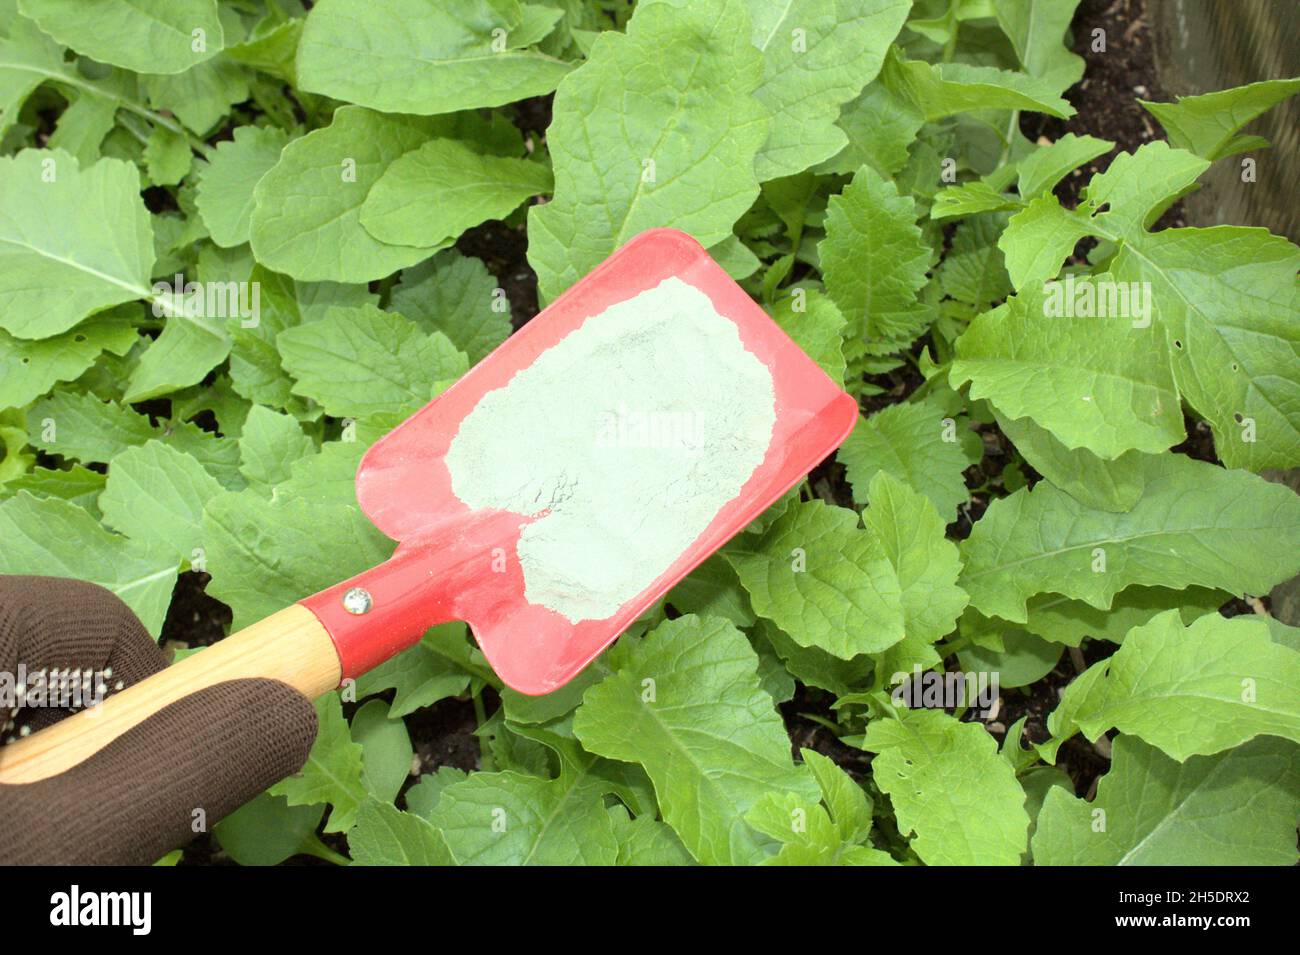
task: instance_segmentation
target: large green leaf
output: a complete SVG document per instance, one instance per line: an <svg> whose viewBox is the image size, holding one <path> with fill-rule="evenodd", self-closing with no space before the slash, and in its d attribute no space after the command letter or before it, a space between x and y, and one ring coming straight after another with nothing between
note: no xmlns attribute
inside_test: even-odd
<svg viewBox="0 0 1300 955"><path fill-rule="evenodd" d="M459 351L466 353L471 364L476 363L504 341L511 332L510 305L496 279L479 259L464 256L453 249L441 252L427 262L402 272L402 282L393 289L390 307L430 331L443 332Z"/></svg>
<svg viewBox="0 0 1300 955"><path fill-rule="evenodd" d="M996 742L980 723L962 723L941 711L903 710L898 718L877 719L869 723L862 747L877 754L872 762L873 780L891 799L900 832L913 835L911 846L925 863L933 865L1018 865L1026 847L1029 818L1024 808L1025 794L1010 763L999 756Z"/></svg>
<svg viewBox="0 0 1300 955"><path fill-rule="evenodd" d="M1155 141L1117 159L1084 190L1085 204L1073 211L1063 209L1052 195L1041 195L1012 219L998 244L1006 254L1007 267L1017 288L1054 276L1078 239L1088 234L1115 244L1118 250L1109 264L1108 275L1119 283L1144 283L1153 304L1153 322L1164 334L1178 392L1212 424L1218 456L1230 467L1288 467L1300 462L1300 379L1295 354L1300 345L1300 295L1294 279L1300 263L1300 248L1263 230L1230 226L1150 232L1146 229L1170 204L1193 187L1209 162Z"/></svg>
<svg viewBox="0 0 1300 955"><path fill-rule="evenodd" d="M225 36L215 0L20 0L19 11L36 22L43 30L61 43L96 60L141 73L168 74L181 72L221 52Z"/></svg>
<svg viewBox="0 0 1300 955"><path fill-rule="evenodd" d="M1070 25L1079 0L994 0L994 8L999 25L1010 40L1025 72L1044 81L1050 88L1059 92L1072 85L1083 76L1084 64L1083 58L1069 51L1064 44L1064 37Z"/></svg>
<svg viewBox="0 0 1300 955"><path fill-rule="evenodd" d="M478 773L445 788L429 820L442 833L457 864L490 865L613 865L619 854L611 820L602 803L602 787L592 778L576 773L549 779L512 772Z"/></svg>
<svg viewBox="0 0 1300 955"><path fill-rule="evenodd" d="M761 534L740 538L725 553L749 594L755 612L773 621L800 646L820 648L842 659L884 650L904 638L904 619L901 583L881 541L871 532L860 529L856 512L816 501L793 504Z"/></svg>
<svg viewBox="0 0 1300 955"><path fill-rule="evenodd" d="M0 408L22 407L48 391L56 382L73 380L89 368L103 352L124 355L139 337L131 321L128 306L96 315L60 334L40 339L16 338L0 329Z"/></svg>
<svg viewBox="0 0 1300 955"><path fill-rule="evenodd" d="M969 382L972 399L986 399L1011 419L1027 417L1047 430L1068 449L1084 448L1111 460L1130 450L1159 453L1185 438L1180 402L1167 359L1163 334L1152 322L1143 327L1130 315L1058 314L1051 309L1052 299L1040 286L1030 286L998 307L978 317L958 339L949 378L955 388ZM1104 294L1108 284L1079 278L1078 289Z"/></svg>
<svg viewBox="0 0 1300 955"><path fill-rule="evenodd" d="M33 574L75 578L99 584L120 597L137 615L151 635L160 632L178 571L177 559L165 551L112 534L80 506L55 497L38 498L25 491L0 503L0 574Z"/></svg>
<svg viewBox="0 0 1300 955"><path fill-rule="evenodd" d="M153 238L149 216L139 195L139 172L129 162L105 157L82 171L73 157L64 152L27 149L14 156L0 158L0 328L22 338L42 338L69 330L89 314L123 302L150 297L150 272L154 261Z"/></svg>
<svg viewBox="0 0 1300 955"><path fill-rule="evenodd" d="M837 453L838 459L845 465L847 478L853 490L855 501L864 504L870 502L869 486L876 475L884 471L916 489L931 501L945 520L955 519L956 508L969 497L962 472L971 464L957 438L957 423L937 401L926 400L889 406L859 421Z"/></svg>
<svg viewBox="0 0 1300 955"><path fill-rule="evenodd" d="M585 748L604 757L640 763L652 779L664 820L674 829L695 858L706 864L737 864L757 861L765 855L762 839L742 820L745 812L767 793L785 791L816 800L816 786L792 764L788 738L770 697L758 683L757 658L744 635L722 619L687 616L663 624L629 649L617 673L588 690L574 720L574 730Z"/></svg>
<svg viewBox="0 0 1300 955"><path fill-rule="evenodd" d="M910 0L818 0L780 5L764 0L749 0L753 44L763 52L764 80L755 94L773 117L768 137L754 164L759 179L764 181L796 173L840 152L848 139L835 124L841 105L855 97L878 73L886 51L897 35L911 7Z"/></svg>
<svg viewBox="0 0 1300 955"><path fill-rule="evenodd" d="M916 223L917 213L912 197L899 195L896 186L869 166L862 166L840 196L832 197L827 208L825 239L817 246L828 293L860 337L864 332L869 342L910 342L912 333L917 332L916 293L924 285L932 252Z"/></svg>
<svg viewBox="0 0 1300 955"><path fill-rule="evenodd" d="M971 596L971 605L987 615L1024 623L1028 598L1047 591L1079 599L1106 610L1115 594L1133 584L1179 588L1194 584L1236 592L1263 593L1300 570L1300 500L1293 491L1240 471L1231 471L1176 455L1148 455L1144 490L1130 511L1120 513L1091 509L1047 482L993 502L962 546L965 568L960 583Z"/></svg>
<svg viewBox="0 0 1300 955"><path fill-rule="evenodd" d="M413 813L403 812L389 804L372 798L363 803L357 813L356 824L348 833L348 842L354 864L366 866L444 866L454 864L454 860L441 833L422 817Z"/></svg>
<svg viewBox="0 0 1300 955"><path fill-rule="evenodd" d="M649 227L670 226L693 234L706 248L730 236L732 225L759 194L752 163L768 132L767 112L752 94L762 80L762 56L749 42L750 25L742 0L711 0L679 8L663 2L638 8L624 35L611 30L598 36L586 62L559 85L547 137L555 172L555 199L529 212L529 261L537 273L542 298L549 301L628 240Z"/></svg>
<svg viewBox="0 0 1300 955"><path fill-rule="evenodd" d="M1262 81L1226 90L1179 98L1172 103L1140 102L1163 126L1172 144L1208 160L1215 160L1267 144L1258 137L1238 135L1240 130L1257 116L1300 91L1300 77Z"/></svg>
<svg viewBox="0 0 1300 955"><path fill-rule="evenodd" d="M206 591L232 607L236 630L269 615L302 598L378 564L390 557L394 545L372 526L355 502L353 479L361 447L336 442L293 466L294 477L269 501L256 489L218 495L207 501L202 522L209 572L214 576Z"/></svg>
<svg viewBox="0 0 1300 955"><path fill-rule="evenodd" d="M360 212L362 226L379 241L392 244L430 247L456 238L467 229L489 219L503 219L529 198L552 190L552 175L544 165L527 160L485 155L461 141L437 138L395 160L374 184Z"/></svg>
<svg viewBox="0 0 1300 955"><path fill-rule="evenodd" d="M98 502L108 526L181 562L191 561L202 543L201 519L204 502L223 491L221 485L193 457L157 440L152 440L141 446L129 448L111 459L106 487Z"/></svg>
<svg viewBox="0 0 1300 955"><path fill-rule="evenodd" d="M397 420L416 410L468 369L468 359L440 332L426 333L420 326L395 313L367 305L350 308L332 307L319 320L282 331L276 340L286 369L297 379L293 391L318 401L330 415L363 418L382 414Z"/></svg>
<svg viewBox="0 0 1300 955"><path fill-rule="evenodd" d="M347 831L355 824L358 810L368 797L363 781L362 746L351 739L348 724L343 715L339 695L330 693L315 702L318 719L317 735L305 764L300 771L278 782L267 791L272 795L284 797L291 807L328 802L333 808L324 829L325 833Z"/></svg>
<svg viewBox="0 0 1300 955"><path fill-rule="evenodd" d="M235 247L249 241L255 186L266 173L276 165L289 138L282 130L274 127L241 126L235 129L232 139L218 144L201 172L196 197L196 206L215 243L224 247Z"/></svg>
<svg viewBox="0 0 1300 955"><path fill-rule="evenodd" d="M424 247L393 246L376 240L360 224L360 211L369 192L392 162L421 145L435 128L430 122L410 117L385 115L352 105L337 109L332 123L284 146L277 163L261 177L253 191L254 203L250 224L250 239L254 254L261 265L304 281L363 282L382 277L425 259L445 243Z"/></svg>
<svg viewBox="0 0 1300 955"><path fill-rule="evenodd" d="M939 657L930 645L953 630L969 598L956 584L961 568L957 546L945 538L945 523L927 498L883 470L872 479L869 492L871 504L864 514L865 525L876 535L900 582L905 636L903 641L888 649L880 663L882 672L910 671L916 662L927 668L939 663Z"/></svg>
<svg viewBox="0 0 1300 955"><path fill-rule="evenodd" d="M476 107L496 106L551 92L570 68L567 62L524 48L542 37L528 34L527 9L515 0L319 0L308 15L298 49L297 72L301 89L386 112L429 115Z"/></svg>
<svg viewBox="0 0 1300 955"><path fill-rule="evenodd" d="M930 122L956 114L980 110L1019 109L1043 112L1066 120L1075 113L1073 107L1058 95L1051 82L1024 73L954 62L932 64L917 60L905 60L896 46L886 58L881 71L881 81L893 92L908 102Z"/></svg>
<svg viewBox="0 0 1300 955"><path fill-rule="evenodd" d="M1116 654L1096 664L1067 688L1049 723L1056 745L1078 729L1092 740L1114 727L1141 738L1181 762L1194 755L1211 755L1261 735L1276 735L1300 742L1300 653L1273 641L1264 619L1248 617L1226 618L1212 613L1185 627L1176 611L1170 611L1131 631Z"/></svg>
<svg viewBox="0 0 1300 955"><path fill-rule="evenodd" d="M1098 782L1096 798L1089 804L1061 788L1053 788L1046 796L1032 841L1034 861L1037 865L1236 866L1279 865L1293 866L1296 862L1295 823L1300 806L1300 750L1292 742L1262 737L1216 756L1196 756L1179 763L1135 738L1121 735L1113 743L1111 770Z"/></svg>

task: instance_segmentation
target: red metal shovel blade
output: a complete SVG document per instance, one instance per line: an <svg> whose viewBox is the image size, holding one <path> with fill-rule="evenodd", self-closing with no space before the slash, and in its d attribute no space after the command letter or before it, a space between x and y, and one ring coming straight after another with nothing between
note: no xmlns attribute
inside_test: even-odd
<svg viewBox="0 0 1300 955"><path fill-rule="evenodd" d="M663 228L638 235L554 302L450 388L369 449L358 471L356 487L360 506L383 532L403 542L398 553L410 557L406 586L416 589L425 624L447 619L466 620L493 668L509 686L528 695L550 692L571 679L659 597L766 508L842 442L856 422L857 403L826 376L690 236ZM672 276L707 294L716 312L736 324L743 347L765 365L771 374L776 416L766 455L736 496L719 509L710 524L661 574L606 619L573 621L525 598L525 574L516 555L522 528L538 516L469 509L453 491L451 474L445 459L462 422L488 393L506 386L513 377L595 315L654 287ZM504 420L499 425L507 433L519 424ZM674 382L668 376L661 388L671 391ZM561 401L552 414L566 414Z"/></svg>

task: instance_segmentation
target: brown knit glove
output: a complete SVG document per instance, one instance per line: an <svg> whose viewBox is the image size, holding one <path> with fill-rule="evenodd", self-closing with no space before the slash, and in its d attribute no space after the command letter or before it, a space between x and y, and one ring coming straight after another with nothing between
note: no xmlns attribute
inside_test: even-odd
<svg viewBox="0 0 1300 955"><path fill-rule="evenodd" d="M68 771L35 783L0 786L0 864L148 864L195 837L197 819L206 828L304 764L317 730L313 704L299 692L275 680L248 679L223 682L165 707ZM44 670L112 671L104 680L110 688L140 681L166 666L165 657L133 613L113 594L91 583L50 577L0 576L0 673L18 674L21 662L29 675ZM14 713L0 709L1 739L12 737L26 724L35 732L71 711L34 707Z"/></svg>

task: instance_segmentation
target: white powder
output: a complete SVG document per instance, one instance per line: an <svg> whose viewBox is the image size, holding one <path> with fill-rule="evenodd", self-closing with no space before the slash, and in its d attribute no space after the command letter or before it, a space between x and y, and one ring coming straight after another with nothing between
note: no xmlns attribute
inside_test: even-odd
<svg viewBox="0 0 1300 955"><path fill-rule="evenodd" d="M677 278L668 278L656 287L594 315L500 388L485 394L461 425L445 457L455 494L469 507L502 509L530 516L550 512L524 527L518 549L528 600L562 614L572 622L607 618L656 579L706 529L721 508L736 496L767 453L775 418L773 385L768 367L744 348L734 323L716 312L706 294Z"/></svg>

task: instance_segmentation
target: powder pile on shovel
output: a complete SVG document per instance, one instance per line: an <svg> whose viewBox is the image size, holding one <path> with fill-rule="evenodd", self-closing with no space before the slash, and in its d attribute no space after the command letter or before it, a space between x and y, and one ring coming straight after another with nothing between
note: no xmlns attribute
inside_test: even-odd
<svg viewBox="0 0 1300 955"><path fill-rule="evenodd" d="M721 508L735 498L767 452L775 422L774 389L769 369L743 346L735 323L717 313L705 293L675 277L591 317L499 389L486 393L462 423L445 456L455 495L469 507L501 509L537 518L523 528L518 550L528 602L548 607L573 623L607 618L652 583L706 529ZM500 421L517 422L509 432L501 431Z"/></svg>

